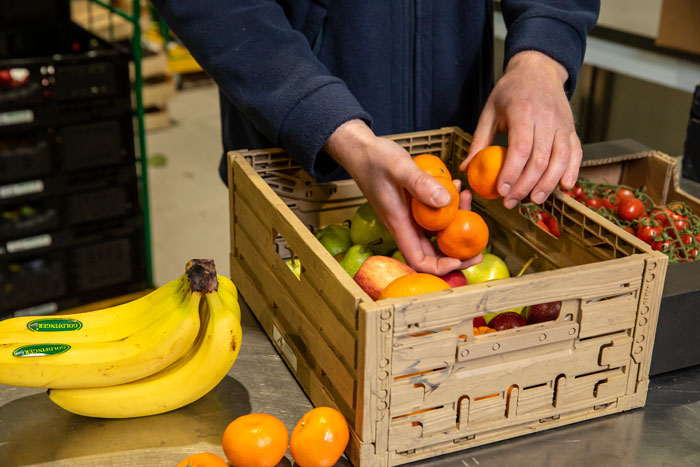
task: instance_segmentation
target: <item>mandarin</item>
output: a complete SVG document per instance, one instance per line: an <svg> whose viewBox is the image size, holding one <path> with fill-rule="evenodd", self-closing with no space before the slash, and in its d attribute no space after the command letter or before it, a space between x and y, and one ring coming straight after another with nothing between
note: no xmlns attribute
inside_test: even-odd
<svg viewBox="0 0 700 467"><path fill-rule="evenodd" d="M430 231L438 231L448 226L454 218L459 208L459 193L456 187L450 178L435 178L446 188L451 197L451 201L447 206L439 208L434 208L426 205L414 198L411 199L411 207L414 220L423 228Z"/></svg>
<svg viewBox="0 0 700 467"><path fill-rule="evenodd" d="M290 452L296 463L301 467L332 467L342 455L349 440L349 431L346 419L338 410L328 407L318 407L307 412L300 420L293 430L290 440Z"/></svg>
<svg viewBox="0 0 700 467"><path fill-rule="evenodd" d="M380 295L378 300L397 297L403 297L438 291L451 289L448 283L436 276L424 273L415 273L399 277L386 286Z"/></svg>
<svg viewBox="0 0 700 467"><path fill-rule="evenodd" d="M497 199L501 197L497 189L497 180L505 161L506 152L506 148L499 146L487 146L478 152L475 157L471 160L467 168L467 176L470 188L477 194L486 199Z"/></svg>
<svg viewBox="0 0 700 467"><path fill-rule="evenodd" d="M450 172L442 160L437 156L430 154L421 154L413 158L414 163L423 171L436 178L446 178L451 179Z"/></svg>
<svg viewBox="0 0 700 467"><path fill-rule="evenodd" d="M277 418L271 415L262 413L253 413L239 417L229 424L224 432L222 442L224 452L229 462L235 467L275 467L280 461L286 452L288 445L288 431L282 422Z"/></svg>
<svg viewBox="0 0 700 467"><path fill-rule="evenodd" d="M482 217L473 211L459 210L451 224L436 234L438 246L441 252L447 256L463 260L472 258L479 254L487 246L489 237L489 229Z"/></svg>
<svg viewBox="0 0 700 467"><path fill-rule="evenodd" d="M188 457L179 463L178 463L176 467L228 467L228 464L220 457L212 453L198 453Z"/></svg>

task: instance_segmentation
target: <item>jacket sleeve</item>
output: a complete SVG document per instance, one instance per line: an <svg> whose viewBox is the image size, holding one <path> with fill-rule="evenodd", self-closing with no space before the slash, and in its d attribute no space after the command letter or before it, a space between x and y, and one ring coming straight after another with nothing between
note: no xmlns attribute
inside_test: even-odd
<svg viewBox="0 0 700 467"><path fill-rule="evenodd" d="M274 0L153 0L154 6L197 61L219 86L222 91L259 131L275 144L284 148L314 177L322 177L338 167L326 156L317 158L324 143L336 128L348 120L362 118L370 125L371 119L341 79L333 76L315 56L308 41L302 33L293 29L282 9Z"/></svg>
<svg viewBox="0 0 700 467"><path fill-rule="evenodd" d="M586 36L596 23L600 7L600 0L560 0L556 1L528 0L502 0L501 8L508 31L505 46L505 65L517 53L526 50L534 50L544 53L560 63L566 68L569 77L565 85L567 96L571 96L575 88L578 75L583 62L586 44Z"/></svg>

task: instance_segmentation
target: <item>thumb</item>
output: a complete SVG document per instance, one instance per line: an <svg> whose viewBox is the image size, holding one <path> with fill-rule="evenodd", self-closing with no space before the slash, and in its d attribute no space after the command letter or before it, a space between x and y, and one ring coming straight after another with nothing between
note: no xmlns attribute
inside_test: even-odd
<svg viewBox="0 0 700 467"><path fill-rule="evenodd" d="M440 208L448 205L451 200L451 195L443 185L435 178L418 168L412 160L407 160L397 172L398 182L415 198L419 201L431 207Z"/></svg>

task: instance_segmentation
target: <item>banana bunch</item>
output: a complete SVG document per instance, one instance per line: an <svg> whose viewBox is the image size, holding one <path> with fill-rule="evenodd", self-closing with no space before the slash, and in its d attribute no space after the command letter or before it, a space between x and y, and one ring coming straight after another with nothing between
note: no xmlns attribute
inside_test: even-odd
<svg viewBox="0 0 700 467"><path fill-rule="evenodd" d="M240 309L238 305L236 288L230 279L217 275L212 260L192 260L186 265L186 274L144 297L126 304L88 313L47 317L29 317L15 318L0 322L0 383L15 385L49 388L49 398L56 404L73 413L94 417L121 418L151 415L176 409L195 401L213 389L225 376L237 357L241 342Z"/></svg>

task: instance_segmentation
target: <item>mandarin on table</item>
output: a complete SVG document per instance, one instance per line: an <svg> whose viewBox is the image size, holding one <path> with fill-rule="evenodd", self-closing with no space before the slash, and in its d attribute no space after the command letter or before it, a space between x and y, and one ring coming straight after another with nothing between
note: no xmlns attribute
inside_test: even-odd
<svg viewBox="0 0 700 467"><path fill-rule="evenodd" d="M447 227L436 234L438 245L441 252L447 256L463 260L469 259L474 257L484 250L488 244L489 234L488 226L480 215L472 211L463 210L459 210L453 222Z"/></svg>
<svg viewBox="0 0 700 467"><path fill-rule="evenodd" d="M424 273L410 274L397 278L384 288L378 299L379 300L390 298L411 296L426 293L450 289L450 287L448 283L436 276Z"/></svg>
<svg viewBox="0 0 700 467"><path fill-rule="evenodd" d="M447 178L451 180L451 174L442 160L438 157L431 154L421 154L413 158L414 163L423 171L436 178Z"/></svg>
<svg viewBox="0 0 700 467"><path fill-rule="evenodd" d="M338 410L328 407L318 407L307 412L300 420L293 430L290 440L290 452L298 467L331 467L338 461L349 441L349 431L346 419Z"/></svg>
<svg viewBox="0 0 700 467"><path fill-rule="evenodd" d="M223 435L222 444L225 455L233 467L274 467L280 462L287 450L288 444L288 431L282 422L277 418L271 415L262 413L253 413L239 417L229 424Z"/></svg>
<svg viewBox="0 0 700 467"><path fill-rule="evenodd" d="M200 453L189 456L185 459L176 465L178 467L228 467L228 464L220 457L212 453Z"/></svg>
<svg viewBox="0 0 700 467"><path fill-rule="evenodd" d="M506 154L506 148L499 146L488 146L479 151L476 155L470 162L467 168L467 176L470 188L479 195L486 199L497 199L501 197L497 189L497 180L504 163Z"/></svg>
<svg viewBox="0 0 700 467"><path fill-rule="evenodd" d="M414 220L423 228L430 231L438 231L448 226L454 218L459 208L459 193L456 187L450 178L435 178L446 188L451 197L450 203L446 206L439 208L434 208L426 205L414 198L411 199L411 207Z"/></svg>

